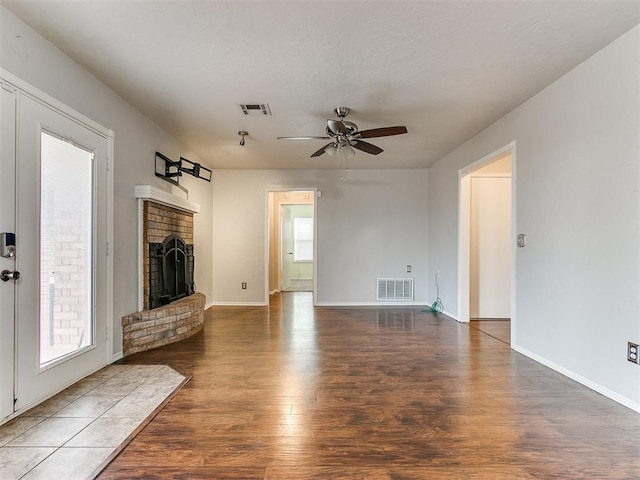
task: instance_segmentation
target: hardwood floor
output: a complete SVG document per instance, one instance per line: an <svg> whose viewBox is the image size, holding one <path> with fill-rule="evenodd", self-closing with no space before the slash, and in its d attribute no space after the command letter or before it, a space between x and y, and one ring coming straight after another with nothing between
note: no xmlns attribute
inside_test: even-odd
<svg viewBox="0 0 640 480"><path fill-rule="evenodd" d="M640 479L640 415L510 350L504 343L472 327L413 308L313 308L310 293L291 293L274 297L271 307L215 307L208 310L204 332L185 341L125 358L124 363L164 363L193 378L101 474L100 479L160 478L193 479L300 479L315 478L394 479Z"/></svg>
<svg viewBox="0 0 640 480"><path fill-rule="evenodd" d="M477 329L486 334L509 345L510 345L510 319L471 319L468 326Z"/></svg>

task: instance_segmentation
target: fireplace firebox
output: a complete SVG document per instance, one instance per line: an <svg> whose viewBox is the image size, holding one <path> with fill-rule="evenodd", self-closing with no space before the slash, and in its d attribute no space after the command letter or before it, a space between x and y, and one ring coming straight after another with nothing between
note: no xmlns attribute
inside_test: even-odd
<svg viewBox="0 0 640 480"><path fill-rule="evenodd" d="M179 235L170 235L161 243L149 243L149 308L153 309L190 295L195 292L194 275L194 266L195 260L192 244L187 244Z"/></svg>

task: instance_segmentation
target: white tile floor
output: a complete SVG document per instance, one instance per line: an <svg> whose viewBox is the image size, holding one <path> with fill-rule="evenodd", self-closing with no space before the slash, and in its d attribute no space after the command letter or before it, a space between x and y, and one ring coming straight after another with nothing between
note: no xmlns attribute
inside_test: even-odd
<svg viewBox="0 0 640 480"><path fill-rule="evenodd" d="M136 431L187 379L167 366L155 365L110 365L73 385L62 392L0 427L0 480L60 479L71 480L93 478Z"/></svg>

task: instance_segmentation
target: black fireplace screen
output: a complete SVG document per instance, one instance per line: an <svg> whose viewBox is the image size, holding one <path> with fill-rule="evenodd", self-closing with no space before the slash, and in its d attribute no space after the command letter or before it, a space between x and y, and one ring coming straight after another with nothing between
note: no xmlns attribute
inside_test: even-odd
<svg viewBox="0 0 640 480"><path fill-rule="evenodd" d="M164 305L173 301L190 295L195 292L194 275L194 257L192 244L186 244L178 235L170 235L161 243L149 243L149 310Z"/></svg>

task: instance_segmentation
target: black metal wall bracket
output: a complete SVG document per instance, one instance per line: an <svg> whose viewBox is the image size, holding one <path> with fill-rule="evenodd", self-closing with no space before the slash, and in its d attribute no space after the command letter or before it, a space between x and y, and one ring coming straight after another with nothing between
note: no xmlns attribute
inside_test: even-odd
<svg viewBox="0 0 640 480"><path fill-rule="evenodd" d="M159 152L156 152L155 161L155 175L175 185L179 185L179 178L185 173L204 180L210 182L212 177L212 171L198 163L193 162L183 157L178 161L174 161Z"/></svg>

